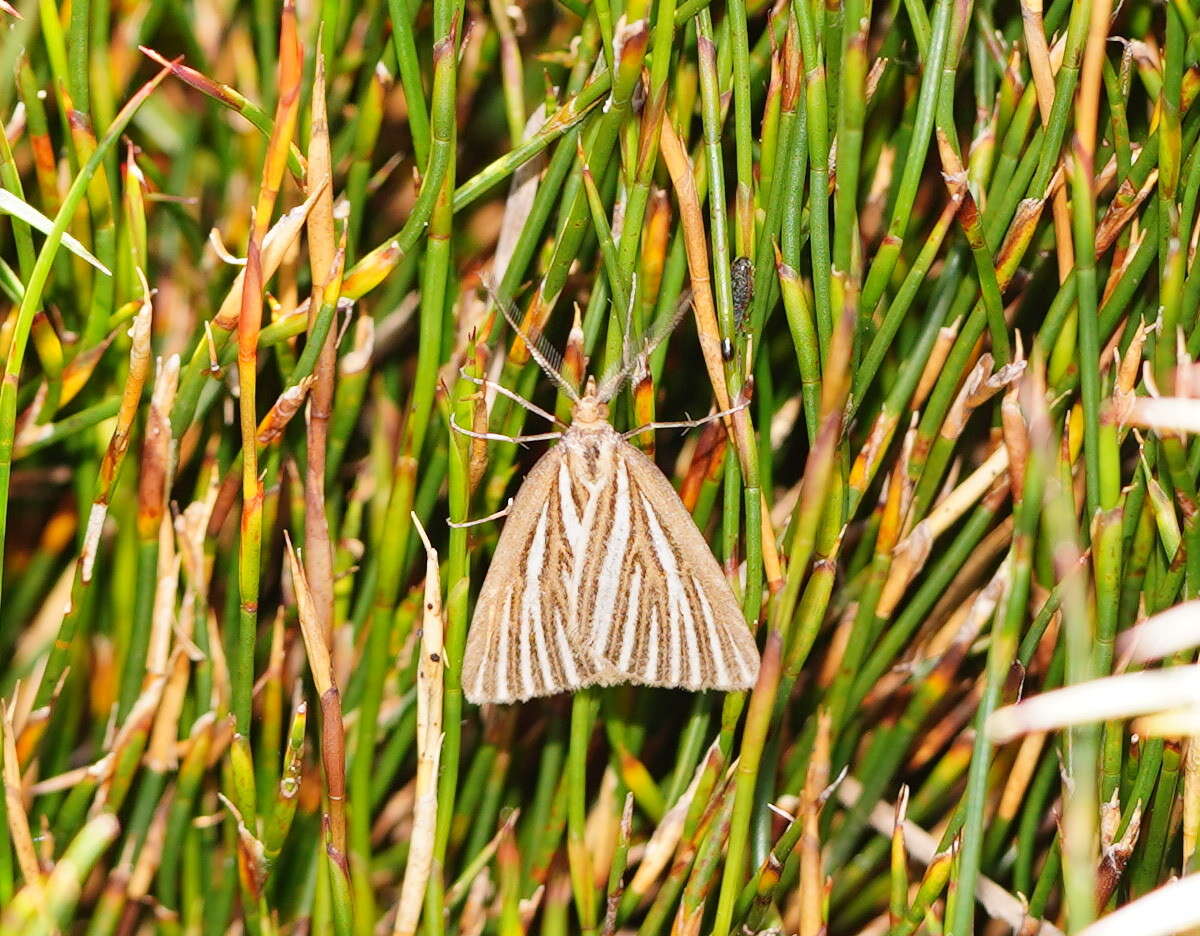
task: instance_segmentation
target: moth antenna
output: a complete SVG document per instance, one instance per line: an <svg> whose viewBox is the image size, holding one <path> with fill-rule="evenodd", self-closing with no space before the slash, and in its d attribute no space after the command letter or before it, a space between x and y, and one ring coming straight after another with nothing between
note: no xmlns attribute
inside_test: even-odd
<svg viewBox="0 0 1200 936"><path fill-rule="evenodd" d="M601 379L597 393L600 401L607 402L613 398L636 368L640 359L647 357L673 332L691 305L691 292L687 291L682 295L673 312L669 317L659 320L650 330L635 350L626 350L618 367L609 370Z"/></svg>
<svg viewBox="0 0 1200 936"><path fill-rule="evenodd" d="M635 272L632 277L628 303L623 319L618 315L619 323L622 333L622 366L637 357L633 352L633 346L634 338L631 328L633 320L633 308L637 295L637 276Z"/></svg>
<svg viewBox="0 0 1200 936"><path fill-rule="evenodd" d="M567 395L574 402L580 402L580 392L562 375L562 356L545 339L541 334L532 337L523 330L516 315L513 303L502 299L487 279L481 278L481 282L493 303L499 308L509 325L524 342L531 355L541 368Z"/></svg>

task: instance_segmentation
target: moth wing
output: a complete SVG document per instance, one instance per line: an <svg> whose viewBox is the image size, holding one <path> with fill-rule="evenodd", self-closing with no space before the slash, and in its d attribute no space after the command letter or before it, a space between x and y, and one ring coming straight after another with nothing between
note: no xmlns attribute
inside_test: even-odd
<svg viewBox="0 0 1200 936"><path fill-rule="evenodd" d="M576 652L567 639L570 609L565 573L570 561L564 550L561 532L554 527L560 512L551 502L563 452L557 447L550 449L535 465L515 496L475 606L462 664L462 684L467 700L475 704L494 703L503 704L577 689L591 680L594 672L587 657Z"/></svg>
<svg viewBox="0 0 1200 936"><path fill-rule="evenodd" d="M592 550L597 565L585 579L595 588L593 601L580 601L580 623L573 633L574 643L593 658L597 683L631 682L657 686L730 691L750 688L756 682L760 662L757 647L739 606L709 546L671 484L650 458L629 444L620 441L611 492L610 524L594 527Z"/></svg>

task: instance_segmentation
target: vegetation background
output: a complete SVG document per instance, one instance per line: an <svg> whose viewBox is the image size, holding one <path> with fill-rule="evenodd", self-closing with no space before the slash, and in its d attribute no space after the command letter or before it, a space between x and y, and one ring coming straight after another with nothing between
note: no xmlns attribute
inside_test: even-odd
<svg viewBox="0 0 1200 936"><path fill-rule="evenodd" d="M1200 558L1197 265L1200 14L1191 0L1021 0L559 0L555 2L263 0L0 0L0 462L2 759L0 933L801 933L1175 933L1200 925L1198 700ZM499 511L542 449L451 434L449 422L502 436L545 430L480 376L569 417L484 288L560 349L571 378L598 371L687 300L691 310L613 407L619 429L749 404L692 433L641 434L722 560L764 653L754 691L726 696L618 687L482 711L463 702L458 675L472 603L499 525L447 526Z"/></svg>

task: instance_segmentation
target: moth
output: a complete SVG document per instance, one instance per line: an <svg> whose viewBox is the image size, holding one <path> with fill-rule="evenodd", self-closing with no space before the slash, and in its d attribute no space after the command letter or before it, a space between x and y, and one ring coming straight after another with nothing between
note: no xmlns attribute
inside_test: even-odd
<svg viewBox="0 0 1200 936"><path fill-rule="evenodd" d="M653 461L625 440L650 426L622 435L611 426L608 406L636 364L671 330L674 321L648 340L637 358L598 383L590 376L581 394L551 363L550 351L525 338L534 359L574 402L571 421L564 431L523 437L520 441L551 438L558 440L534 466L513 499L472 618L462 666L462 687L471 703L510 703L591 686L627 683L698 690L743 690L754 685L760 664L757 646L733 593L707 543L673 487ZM703 420L652 424L652 428L692 426L728 414L720 413ZM497 386L499 390L548 419L554 417ZM504 308L511 325L521 333L512 315Z"/></svg>

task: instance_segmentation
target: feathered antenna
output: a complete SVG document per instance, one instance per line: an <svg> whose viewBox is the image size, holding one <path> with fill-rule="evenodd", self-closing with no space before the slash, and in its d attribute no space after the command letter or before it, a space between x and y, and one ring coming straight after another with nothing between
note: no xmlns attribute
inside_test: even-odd
<svg viewBox="0 0 1200 936"><path fill-rule="evenodd" d="M579 402L580 396L578 389L571 384L562 373L562 358L560 353L550 345L540 333L532 337L524 331L519 322L514 305L511 301L502 299L487 278L481 278L481 283L492 301L500 310L511 327L526 345L531 355L541 368L566 394L574 402Z"/></svg>
<svg viewBox="0 0 1200 936"><path fill-rule="evenodd" d="M686 291L681 297L673 313L655 324L635 350L630 348L628 340L620 363L605 374L600 381L597 393L600 401L607 402L613 398L633 372L641 359L648 357L660 343L673 332L691 304L691 291Z"/></svg>

